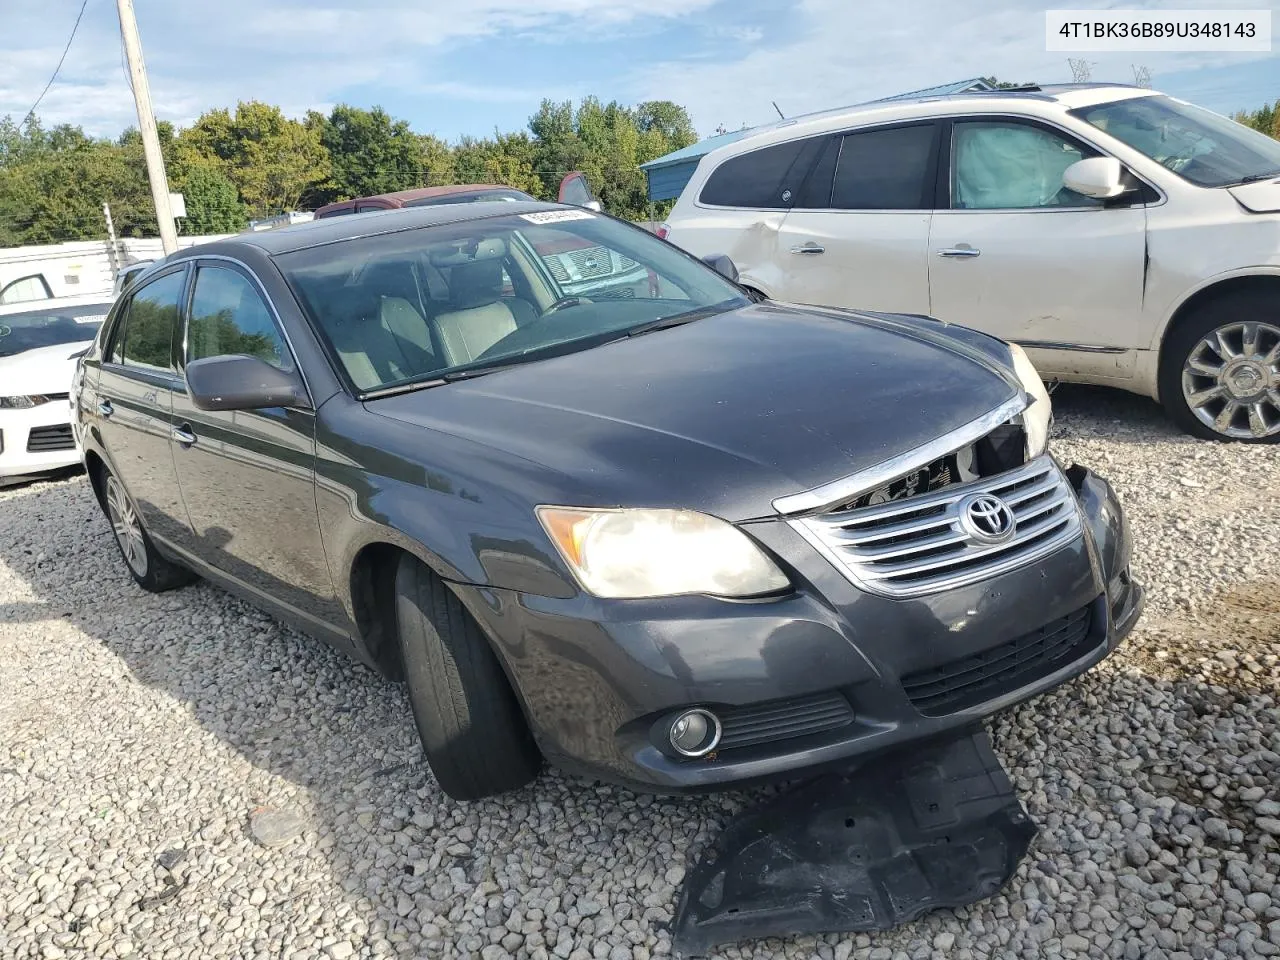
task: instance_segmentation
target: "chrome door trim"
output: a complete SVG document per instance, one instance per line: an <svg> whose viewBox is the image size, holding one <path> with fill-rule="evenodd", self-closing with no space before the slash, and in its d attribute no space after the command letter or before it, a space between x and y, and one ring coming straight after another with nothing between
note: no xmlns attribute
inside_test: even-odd
<svg viewBox="0 0 1280 960"><path fill-rule="evenodd" d="M998 407L952 431L911 450L890 458L859 472L801 492L774 499L771 506L781 515L794 515L824 508L856 496L930 463L978 439L1019 414L1029 406L1030 398L1021 391Z"/></svg>
<svg viewBox="0 0 1280 960"><path fill-rule="evenodd" d="M1138 348L1103 346L1053 341L1025 340L1015 340L1020 347L1036 349L1069 351L1099 354L1123 354Z"/></svg>

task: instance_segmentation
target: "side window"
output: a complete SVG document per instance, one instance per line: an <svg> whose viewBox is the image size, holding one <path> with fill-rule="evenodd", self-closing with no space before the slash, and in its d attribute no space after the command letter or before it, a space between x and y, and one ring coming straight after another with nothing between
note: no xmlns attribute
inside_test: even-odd
<svg viewBox="0 0 1280 960"><path fill-rule="evenodd" d="M120 362L127 366L163 371L172 371L172 344L179 317L179 306L185 282L185 271L179 270L156 279L137 289L133 295L128 310L127 321L123 329L123 354Z"/></svg>
<svg viewBox="0 0 1280 960"><path fill-rule="evenodd" d="M830 207L834 176L843 137L833 136L828 139L795 204L796 207L821 209Z"/></svg>
<svg viewBox="0 0 1280 960"><path fill-rule="evenodd" d="M954 124L951 194L953 209L1027 209L1051 207L1101 207L1102 201L1086 197L1068 189L1063 184L1062 175L1066 168L1077 161L1095 154L1063 136L1038 126L1008 121L968 121Z"/></svg>
<svg viewBox="0 0 1280 960"><path fill-rule="evenodd" d="M773 209L785 209L792 206L794 191L798 190L816 154L825 143L827 137L813 137L761 148L726 160L712 173L699 196L700 202L713 205Z"/></svg>
<svg viewBox="0 0 1280 960"><path fill-rule="evenodd" d="M120 308L118 318L111 327L109 344L104 352L107 362L119 365L123 363L125 338L129 309L129 304L125 303Z"/></svg>
<svg viewBox="0 0 1280 960"><path fill-rule="evenodd" d="M187 333L187 360L229 355L246 355L256 357L282 369L292 368L292 362L268 308L253 284L242 273L223 267L201 266L197 271Z"/></svg>
<svg viewBox="0 0 1280 960"><path fill-rule="evenodd" d="M0 304L9 304L49 298L53 297L51 289L43 274L36 274L17 279L4 286L0 293Z"/></svg>
<svg viewBox="0 0 1280 960"><path fill-rule="evenodd" d="M915 210L932 209L933 179L930 175L936 150L935 141L937 127L932 123L851 133L843 137L829 206L840 209Z"/></svg>

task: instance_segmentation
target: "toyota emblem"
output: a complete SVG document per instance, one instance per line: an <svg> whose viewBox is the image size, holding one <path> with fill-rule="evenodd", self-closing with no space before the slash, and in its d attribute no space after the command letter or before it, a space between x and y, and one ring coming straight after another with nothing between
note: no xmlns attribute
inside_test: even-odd
<svg viewBox="0 0 1280 960"><path fill-rule="evenodd" d="M1016 529L1016 519L1012 510L1005 502L995 495L983 493L970 496L959 504L959 521L964 532L977 544L988 545L1005 543L1014 536Z"/></svg>

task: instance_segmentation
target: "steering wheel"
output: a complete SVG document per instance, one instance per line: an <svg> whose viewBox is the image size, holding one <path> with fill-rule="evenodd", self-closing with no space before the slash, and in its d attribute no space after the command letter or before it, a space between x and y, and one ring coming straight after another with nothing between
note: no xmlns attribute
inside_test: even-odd
<svg viewBox="0 0 1280 960"><path fill-rule="evenodd" d="M592 303L590 299L584 297L574 296L567 296L558 299L548 306L541 316L546 317L562 309L573 306Z"/></svg>

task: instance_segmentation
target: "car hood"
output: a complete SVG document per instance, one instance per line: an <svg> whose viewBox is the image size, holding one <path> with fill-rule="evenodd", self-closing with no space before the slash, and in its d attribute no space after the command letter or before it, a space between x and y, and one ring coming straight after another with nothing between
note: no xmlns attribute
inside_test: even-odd
<svg viewBox="0 0 1280 960"><path fill-rule="evenodd" d="M772 514L771 501L866 469L968 423L1014 397L1020 390L997 342L961 329L953 337L942 323L927 319L759 304L599 347L463 381L367 402L373 412L492 447L555 472L555 481L528 493L540 501L583 506L669 506L696 509L735 521Z"/></svg>
<svg viewBox="0 0 1280 960"><path fill-rule="evenodd" d="M1251 213L1267 213L1280 212L1280 178L1229 187L1228 190L1235 199Z"/></svg>
<svg viewBox="0 0 1280 960"><path fill-rule="evenodd" d="M6 396L69 392L77 356L92 344L92 339L77 343L60 344L32 349L10 356L0 357L0 383Z"/></svg>

